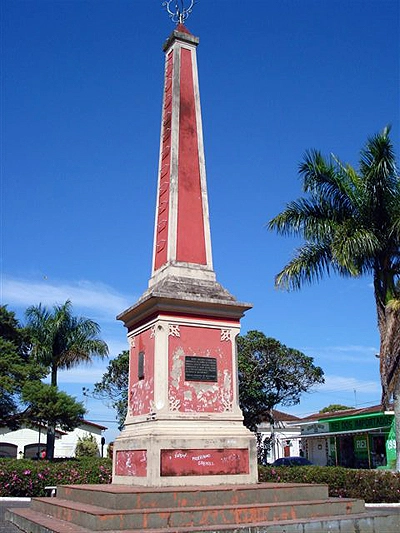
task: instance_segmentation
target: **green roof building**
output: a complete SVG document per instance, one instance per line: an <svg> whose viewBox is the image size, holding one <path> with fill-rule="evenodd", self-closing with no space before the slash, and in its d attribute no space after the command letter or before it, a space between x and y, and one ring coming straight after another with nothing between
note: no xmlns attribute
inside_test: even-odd
<svg viewBox="0 0 400 533"><path fill-rule="evenodd" d="M335 465L353 468L394 468L396 453L394 417L393 411L383 411L380 405L361 409L351 409L327 413L317 413L309 417L296 422L296 426L300 426L301 432L300 436L304 455L313 463L317 465Z"/></svg>

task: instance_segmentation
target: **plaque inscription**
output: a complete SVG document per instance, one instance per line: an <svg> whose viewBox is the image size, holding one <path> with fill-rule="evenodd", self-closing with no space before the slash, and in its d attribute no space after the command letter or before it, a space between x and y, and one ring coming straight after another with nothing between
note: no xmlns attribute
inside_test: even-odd
<svg viewBox="0 0 400 533"><path fill-rule="evenodd" d="M194 381L213 382L217 382L217 362L216 358L193 356L185 356L185 381Z"/></svg>

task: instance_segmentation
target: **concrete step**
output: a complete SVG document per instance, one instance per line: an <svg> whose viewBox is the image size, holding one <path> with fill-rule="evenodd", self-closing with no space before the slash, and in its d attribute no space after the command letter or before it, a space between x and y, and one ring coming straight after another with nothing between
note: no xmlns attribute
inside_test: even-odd
<svg viewBox="0 0 400 533"><path fill-rule="evenodd" d="M57 497L83 503L93 504L110 509L122 510L127 509L160 508L219 505L273 503L293 501L299 501L320 500L328 498L328 485L309 484L279 483L260 483L253 485L244 485L209 487L165 487L159 488L133 487L125 485L68 485L58 487Z"/></svg>
<svg viewBox="0 0 400 533"><path fill-rule="evenodd" d="M386 510L378 512L365 512L349 516L323 517L295 520L286 520L278 522L267 521L262 523L244 524L238 526L226 525L176 528L148 529L145 533L330 533L334 532L351 533L394 533L400 531L400 514ZM12 509L12 515L7 517L25 533L91 533L91 530L41 514L26 508ZM123 533L138 533L138 530L124 530ZM116 530L110 530L106 533L121 533L121 529Z"/></svg>
<svg viewBox="0 0 400 533"><path fill-rule="evenodd" d="M18 527L22 532L31 533L92 533L87 529L76 525L76 524L56 519L52 516L45 515L30 508L14 508L6 511L5 517L6 521L9 521Z"/></svg>
<svg viewBox="0 0 400 533"><path fill-rule="evenodd" d="M151 529L185 528L190 527L198 528L205 525L216 527L220 524L227 525L237 525L286 520L297 520L324 516L349 515L364 512L364 502L359 500L330 498L321 500L313 500L298 502L283 502L275 503L222 505L206 506L119 510L115 510L84 503L66 500L58 498L36 498L32 500L31 509L36 512L78 525L91 531L129 530L144 531Z"/></svg>

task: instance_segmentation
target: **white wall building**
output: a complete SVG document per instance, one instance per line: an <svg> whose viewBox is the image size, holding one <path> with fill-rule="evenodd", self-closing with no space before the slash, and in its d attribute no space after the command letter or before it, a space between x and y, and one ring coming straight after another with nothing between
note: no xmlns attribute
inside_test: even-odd
<svg viewBox="0 0 400 533"><path fill-rule="evenodd" d="M46 434L47 428L38 426L30 427L25 426L13 431L7 428L0 428L0 457L28 458L37 457L46 449ZM55 458L67 458L75 456L75 449L79 438L90 435L95 437L100 453L102 449L101 441L103 432L107 427L88 421L84 420L80 426L70 433L56 430L55 448L54 455ZM107 451L104 448L104 456Z"/></svg>
<svg viewBox="0 0 400 533"><path fill-rule="evenodd" d="M258 430L262 435L263 440L272 437L272 444L271 449L267 455L267 462L270 464L278 458L292 456L300 456L301 444L300 440L301 430L297 423L302 420L296 416L272 409L273 424L269 421L264 421L258 426Z"/></svg>

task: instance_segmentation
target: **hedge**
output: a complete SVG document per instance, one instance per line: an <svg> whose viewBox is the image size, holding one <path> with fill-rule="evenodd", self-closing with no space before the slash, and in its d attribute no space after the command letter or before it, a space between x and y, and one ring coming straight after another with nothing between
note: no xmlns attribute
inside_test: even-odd
<svg viewBox="0 0 400 533"><path fill-rule="evenodd" d="M42 496L46 495L45 487L66 484L104 484L111 483L112 467L111 459L87 458L75 459L51 462L46 460L16 459L0 459L0 496L19 497Z"/></svg>
<svg viewBox="0 0 400 533"><path fill-rule="evenodd" d="M329 488L329 495L332 497L345 497L362 499L369 503L396 503L400 501L400 473L396 473L382 470L371 470L351 469L340 467L322 467L314 466L292 467L265 467L259 466L259 480L263 482L282 482L315 483L327 484Z"/></svg>
<svg viewBox="0 0 400 533"><path fill-rule="evenodd" d="M90 458L59 460L54 461L22 459L0 459L0 496L28 497L46 495L45 486L56 486L64 484L106 484L111 482L112 463L110 459ZM329 488L329 495L333 497L347 497L363 499L369 503L392 503L400 501L400 473L378 470L358 470L339 467L319 467L315 466L297 467L265 467L259 466L259 482L283 482L316 483L327 484Z"/></svg>

